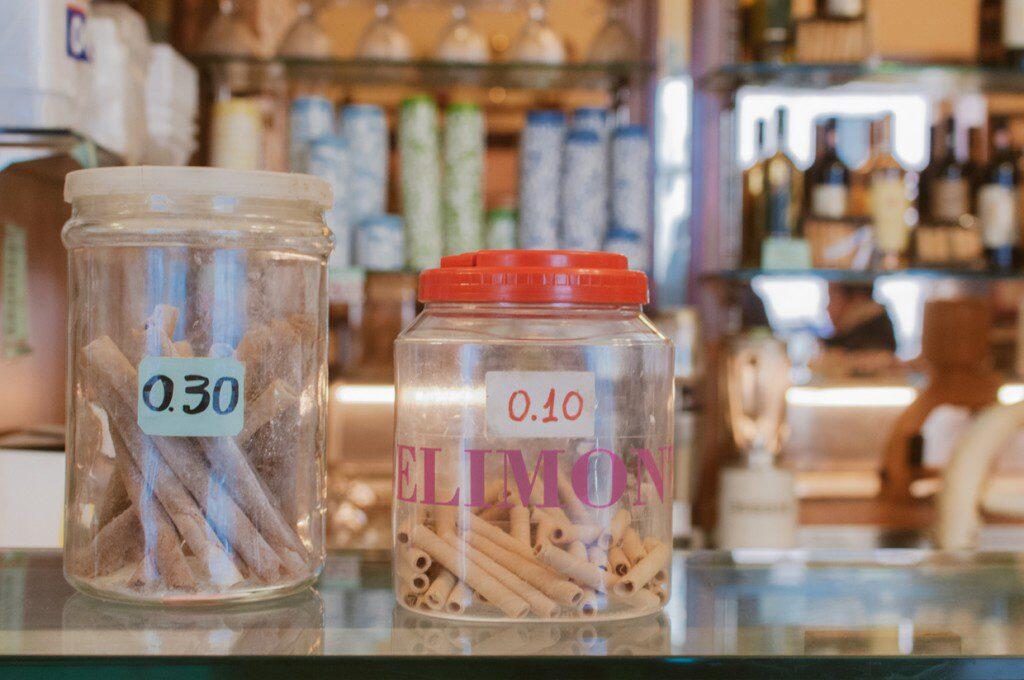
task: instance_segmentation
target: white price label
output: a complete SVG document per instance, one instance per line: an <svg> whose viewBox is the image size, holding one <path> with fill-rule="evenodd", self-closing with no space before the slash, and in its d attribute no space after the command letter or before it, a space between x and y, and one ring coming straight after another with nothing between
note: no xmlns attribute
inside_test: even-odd
<svg viewBox="0 0 1024 680"><path fill-rule="evenodd" d="M546 371L533 372L523 371L494 371L486 373L486 411L489 436L524 438L593 438L595 431L596 395L595 376L592 372Z"/></svg>

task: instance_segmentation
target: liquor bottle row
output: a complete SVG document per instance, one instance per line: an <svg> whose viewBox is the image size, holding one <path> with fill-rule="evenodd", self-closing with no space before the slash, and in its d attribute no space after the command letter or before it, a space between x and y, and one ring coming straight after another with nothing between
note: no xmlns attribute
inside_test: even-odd
<svg viewBox="0 0 1024 680"><path fill-rule="evenodd" d="M744 171L742 266L746 267L785 268L899 269L907 266L985 268L1001 271L1017 270L1021 262L1021 154L1015 146L1007 118L992 119L988 134L980 127L968 129L969 152L964 158L957 150L957 126L952 116L933 127L930 163L920 174L903 166L893 151L893 117L888 114L870 121L870 149L867 161L852 169L839 154L837 118L829 118L818 124L815 161L804 171L797 164L787 144L787 112L780 108L776 113L774 153L768 153L768 121L758 121L757 161Z"/></svg>

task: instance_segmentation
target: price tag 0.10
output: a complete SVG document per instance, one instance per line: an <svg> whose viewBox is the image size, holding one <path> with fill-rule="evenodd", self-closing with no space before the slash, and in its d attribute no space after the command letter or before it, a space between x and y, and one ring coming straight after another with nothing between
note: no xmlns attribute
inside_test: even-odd
<svg viewBox="0 0 1024 680"><path fill-rule="evenodd" d="M595 430L595 375L590 372L546 371L494 371L486 373L486 407L488 434L492 436L524 438L593 438Z"/></svg>
<svg viewBox="0 0 1024 680"><path fill-rule="evenodd" d="M244 422L244 365L234 359L146 357L139 363L138 384L137 422L142 431L148 435L180 437L206 437L235 436L241 432Z"/></svg>

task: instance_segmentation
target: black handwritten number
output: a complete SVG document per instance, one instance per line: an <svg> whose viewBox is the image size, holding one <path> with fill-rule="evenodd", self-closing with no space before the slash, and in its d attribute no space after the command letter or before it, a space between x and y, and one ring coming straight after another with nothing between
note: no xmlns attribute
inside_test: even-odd
<svg viewBox="0 0 1024 680"><path fill-rule="evenodd" d="M218 415L224 415L232 413L237 406L239 398L239 383L237 379L229 376L219 378L215 384L213 392L212 408ZM229 383L231 392L229 402L226 408L221 409L221 392L226 382Z"/></svg>
<svg viewBox="0 0 1024 680"><path fill-rule="evenodd" d="M174 387L173 381L166 375L157 374L153 376L144 384L143 391L143 403L151 410L157 412L163 412L169 407L173 397ZM151 400L152 391L158 382L162 385L163 399L158 405L154 405Z"/></svg>
<svg viewBox="0 0 1024 680"><path fill-rule="evenodd" d="M202 413L210 406L211 400L211 396L208 389L210 380L204 376L192 374L185 376L185 380L190 383L196 383L185 388L185 393L191 395L200 395L200 401L194 407L186 404L183 407L184 412L190 415Z"/></svg>

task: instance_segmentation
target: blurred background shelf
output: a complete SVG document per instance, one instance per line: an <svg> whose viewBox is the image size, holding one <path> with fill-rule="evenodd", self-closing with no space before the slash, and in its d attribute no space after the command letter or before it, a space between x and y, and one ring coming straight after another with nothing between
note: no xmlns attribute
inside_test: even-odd
<svg viewBox="0 0 1024 680"><path fill-rule="evenodd" d="M32 164L25 169L61 182L68 169L119 165L124 162L118 155L97 144L89 137L68 129L58 129L0 128L0 171L16 164Z"/></svg>
<svg viewBox="0 0 1024 680"><path fill-rule="evenodd" d="M709 90L725 92L745 86L772 86L811 90L848 85L907 85L916 90L951 90L992 93L1024 93L1024 71L1010 68L984 66L966 63L935 63L880 61L881 62L830 64L751 62L725 65L708 73L700 79L701 86Z"/></svg>
<svg viewBox="0 0 1024 680"><path fill-rule="evenodd" d="M292 82L343 85L406 86L421 89L442 90L454 87L497 88L558 92L569 90L595 90L611 92L633 83L641 83L654 72L654 65L643 61L603 63L571 63L559 65L509 62L491 63L459 63L430 60L400 61L344 58L334 59L230 57L196 55L191 58L198 66L215 79L247 77L254 81L283 76Z"/></svg>
<svg viewBox="0 0 1024 680"><path fill-rule="evenodd" d="M814 278L832 282L852 284L871 284L880 279L892 277L904 277L922 280L933 280L948 279L983 282L993 281L1024 281L1024 272L1016 271L998 271L959 269L930 269L872 270L814 269L796 269L792 270L743 268L745 269L723 270L705 274L703 280L711 282L746 284L759 277L784 278Z"/></svg>

